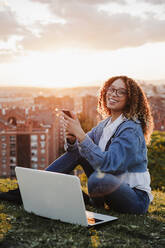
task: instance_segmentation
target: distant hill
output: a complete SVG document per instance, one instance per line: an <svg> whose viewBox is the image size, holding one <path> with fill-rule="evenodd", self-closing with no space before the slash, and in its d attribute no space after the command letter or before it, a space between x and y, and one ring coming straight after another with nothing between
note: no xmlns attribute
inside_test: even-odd
<svg viewBox="0 0 165 248"><path fill-rule="evenodd" d="M18 87L20 86L14 87L8 87L2 86L4 87L0 87L0 96L1 98L8 97L35 97L41 95L45 96L49 96L53 95L58 97L66 95L68 95L72 97L81 97L85 95L98 95L99 90L100 86L84 86L69 88L49 88L29 87ZM165 80L161 79L162 80L137 80L138 82L142 87L146 93L146 94L151 96L152 95L159 94L163 95L165 92Z"/></svg>
<svg viewBox="0 0 165 248"><path fill-rule="evenodd" d="M87 94L96 95L99 88L98 86L92 86L88 87L83 87L65 88L47 88L29 87L0 87L0 97L12 97L10 96L20 97L24 96L25 97L33 97L39 95L50 95L61 96L68 95L72 97L79 95L82 96Z"/></svg>
<svg viewBox="0 0 165 248"><path fill-rule="evenodd" d="M147 80L144 82L149 83L155 85L155 84L158 85L165 85L165 79L160 79L162 80Z"/></svg>

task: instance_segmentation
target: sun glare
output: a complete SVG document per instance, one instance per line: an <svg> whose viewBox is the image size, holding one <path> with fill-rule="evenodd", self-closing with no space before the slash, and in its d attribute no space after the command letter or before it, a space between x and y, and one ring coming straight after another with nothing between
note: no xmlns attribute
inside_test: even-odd
<svg viewBox="0 0 165 248"><path fill-rule="evenodd" d="M160 61L160 57L165 56L165 43L160 43L158 44L149 44L136 48L127 48L114 51L92 51L76 49L63 49L52 53L34 52L23 57L19 57L15 62L1 66L1 84L4 84L3 78L13 85L18 85L55 88L58 87L67 87L86 86L100 84L105 80L111 76L124 74L134 78L146 80L157 79L157 74L161 75L159 79L164 78L164 71L159 65L159 63L150 63L153 61ZM139 66L139 61L141 62Z"/></svg>
<svg viewBox="0 0 165 248"><path fill-rule="evenodd" d="M19 62L16 63L19 65L22 80L26 83L30 82L32 78L35 85L43 87L72 87L77 86L77 82L83 85L83 83L89 82L93 80L94 72L96 79L101 76L99 70L96 70L100 65L99 55L97 54L85 51L80 51L73 49L65 49L52 53L36 53L20 58Z"/></svg>

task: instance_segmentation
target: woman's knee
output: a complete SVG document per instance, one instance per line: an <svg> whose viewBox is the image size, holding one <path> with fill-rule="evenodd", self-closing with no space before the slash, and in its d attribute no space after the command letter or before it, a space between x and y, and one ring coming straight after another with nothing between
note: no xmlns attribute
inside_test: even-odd
<svg viewBox="0 0 165 248"><path fill-rule="evenodd" d="M106 174L99 171L96 172L96 171L93 173L92 173L88 180L88 191L91 197L97 197L102 196L103 187L103 183L105 175Z"/></svg>
<svg viewBox="0 0 165 248"><path fill-rule="evenodd" d="M88 182L88 191L91 196L95 197L95 195L99 196L108 195L115 191L117 189L118 189L121 184L121 181L115 176L111 174L108 174L100 171L96 171L89 177Z"/></svg>

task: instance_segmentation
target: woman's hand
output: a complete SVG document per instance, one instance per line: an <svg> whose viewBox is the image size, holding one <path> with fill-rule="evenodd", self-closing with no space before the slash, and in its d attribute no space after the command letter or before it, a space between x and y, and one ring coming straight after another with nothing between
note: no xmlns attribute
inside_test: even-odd
<svg viewBox="0 0 165 248"><path fill-rule="evenodd" d="M66 134L66 139L68 143L73 144L75 143L76 139L76 137L70 134Z"/></svg>
<svg viewBox="0 0 165 248"><path fill-rule="evenodd" d="M66 131L66 138L67 138L73 142L73 141L75 142L74 138L79 140L79 142L82 142L85 138L85 132L83 130L77 117L73 112L70 112L72 117L73 118L68 117L65 113L64 116L64 123ZM74 136L76 137L73 137Z"/></svg>

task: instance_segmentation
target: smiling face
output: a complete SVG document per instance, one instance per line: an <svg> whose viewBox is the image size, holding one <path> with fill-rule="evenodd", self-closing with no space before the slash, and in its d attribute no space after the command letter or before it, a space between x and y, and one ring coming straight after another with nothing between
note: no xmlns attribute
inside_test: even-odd
<svg viewBox="0 0 165 248"><path fill-rule="evenodd" d="M109 87L106 94L106 103L107 107L111 110L112 116L114 113L118 113L119 116L123 111L127 103L127 99L128 99L127 95L127 91L125 83L120 79L118 79L114 81Z"/></svg>

